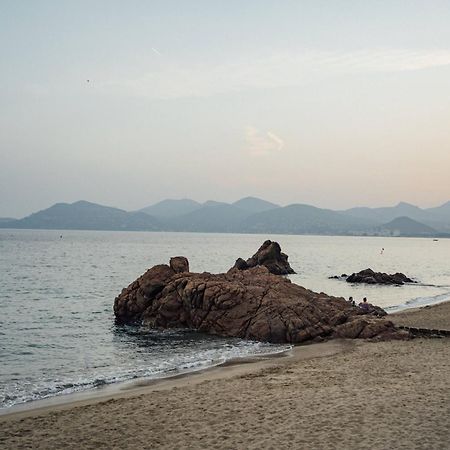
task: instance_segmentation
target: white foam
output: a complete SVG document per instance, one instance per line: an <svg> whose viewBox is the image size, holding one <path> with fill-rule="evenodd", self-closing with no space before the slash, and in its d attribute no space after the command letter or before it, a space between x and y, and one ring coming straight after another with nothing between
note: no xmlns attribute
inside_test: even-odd
<svg viewBox="0 0 450 450"><path fill-rule="evenodd" d="M438 304L446 301L450 301L450 292L446 292L434 296L424 297L418 297L407 301L403 303L398 305L394 305L384 308L388 313L392 313L402 311L408 309Z"/></svg>

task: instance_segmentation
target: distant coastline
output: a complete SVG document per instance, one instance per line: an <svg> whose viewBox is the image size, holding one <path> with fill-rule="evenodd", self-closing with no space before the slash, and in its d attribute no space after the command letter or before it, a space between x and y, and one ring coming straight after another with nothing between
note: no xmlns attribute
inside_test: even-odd
<svg viewBox="0 0 450 450"><path fill-rule="evenodd" d="M377 208L354 208L343 211L337 211L301 204L282 206L254 197L247 197L230 204L212 201L199 203L189 199L173 200L165 200L137 211L128 211L84 201L72 203L59 203L20 219L0 218L0 228L19 229L76 230L126 231L148 231L261 234L360 236L450 238L450 201L436 208L423 209L403 202L393 207Z"/></svg>

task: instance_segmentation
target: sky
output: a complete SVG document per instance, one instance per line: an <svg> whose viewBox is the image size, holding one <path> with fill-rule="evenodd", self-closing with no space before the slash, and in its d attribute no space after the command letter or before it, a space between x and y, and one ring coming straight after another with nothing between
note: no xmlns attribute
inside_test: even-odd
<svg viewBox="0 0 450 450"><path fill-rule="evenodd" d="M302 203L339 210L356 206L390 206L403 200L427 208L450 201L450 0L308 1L213 1L31 1L0 0L0 217L21 217L59 202L73 202L81 199L134 211L169 197L232 202L246 196L257 196L279 204Z"/></svg>

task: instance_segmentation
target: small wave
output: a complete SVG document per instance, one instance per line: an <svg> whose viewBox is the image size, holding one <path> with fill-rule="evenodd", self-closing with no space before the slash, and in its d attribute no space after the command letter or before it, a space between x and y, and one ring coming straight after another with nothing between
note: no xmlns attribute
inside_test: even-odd
<svg viewBox="0 0 450 450"><path fill-rule="evenodd" d="M401 311L407 309L438 304L446 301L450 301L450 292L446 292L434 296L424 297L418 297L407 301L401 304L391 306L384 308L388 313L392 313Z"/></svg>
<svg viewBox="0 0 450 450"><path fill-rule="evenodd" d="M450 285L449 285L431 284L427 283L418 282L413 284L411 283L404 283L406 284L415 286L428 287L445 288L450 288Z"/></svg>
<svg viewBox="0 0 450 450"><path fill-rule="evenodd" d="M235 340L231 342L221 342L217 347L201 349L189 356L181 355L166 358L150 368L148 365L126 369L122 367L115 370L111 366L112 372L108 371L101 374L97 371L89 377L84 378L59 380L33 383L27 387L19 384L6 386L0 394L0 409L6 409L12 406L57 396L71 394L92 389L102 388L108 385L139 379L147 380L158 379L175 376L181 374L191 373L214 367L238 358L270 355L285 352L293 347L289 345L273 345L258 342L241 340ZM165 338L176 335L186 338L186 334L177 331L169 333L163 333ZM205 341L196 337L198 344Z"/></svg>

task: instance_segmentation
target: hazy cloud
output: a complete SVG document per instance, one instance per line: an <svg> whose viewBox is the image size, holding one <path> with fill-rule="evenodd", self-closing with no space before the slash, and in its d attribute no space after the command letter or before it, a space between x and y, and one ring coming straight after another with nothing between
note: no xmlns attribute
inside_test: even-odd
<svg viewBox="0 0 450 450"><path fill-rule="evenodd" d="M284 146L284 140L273 132L272 131L262 132L254 127L250 126L245 128L245 136L246 148L247 152L253 156L267 155L267 154L280 152Z"/></svg>
<svg viewBox="0 0 450 450"><path fill-rule="evenodd" d="M450 50L413 50L391 49L370 49L352 52L332 52L309 50L278 54L261 58L253 57L216 65L195 63L180 65L168 62L156 70L151 70L136 79L109 80L101 86L105 91L155 98L176 98L192 96L206 96L224 93L237 92L249 89L262 89L300 85L311 80L330 77L341 74L376 72L398 72L419 70L450 65ZM161 54L155 49L151 49L156 53Z"/></svg>

